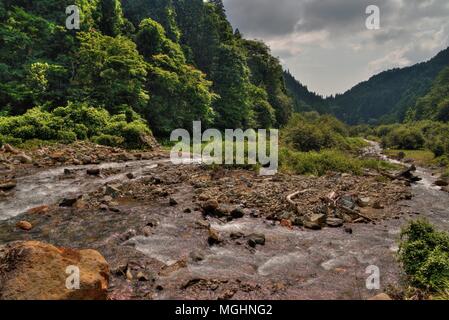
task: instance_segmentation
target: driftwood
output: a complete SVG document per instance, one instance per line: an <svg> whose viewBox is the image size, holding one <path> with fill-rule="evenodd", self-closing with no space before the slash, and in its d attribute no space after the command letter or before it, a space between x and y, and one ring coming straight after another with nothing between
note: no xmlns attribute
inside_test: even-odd
<svg viewBox="0 0 449 320"><path fill-rule="evenodd" d="M299 195L307 193L307 192L316 191L315 189L306 189L304 190L298 191L288 195L287 198L288 203L292 205L299 214L299 210L300 211L297 205L297 203L292 200L295 197Z"/></svg>

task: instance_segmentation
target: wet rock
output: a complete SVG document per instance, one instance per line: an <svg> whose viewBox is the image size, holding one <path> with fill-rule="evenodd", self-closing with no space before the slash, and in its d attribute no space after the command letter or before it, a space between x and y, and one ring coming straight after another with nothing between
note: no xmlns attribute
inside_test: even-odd
<svg viewBox="0 0 449 320"><path fill-rule="evenodd" d="M234 219L239 219L244 217L245 213L245 212L242 208L238 207L231 211L231 217Z"/></svg>
<svg viewBox="0 0 449 320"><path fill-rule="evenodd" d="M154 279L154 277L148 274L141 271L139 272L138 272L136 277L138 281L143 282L153 281Z"/></svg>
<svg viewBox="0 0 449 320"><path fill-rule="evenodd" d="M189 208L187 208L182 211L185 213L190 213L193 211Z"/></svg>
<svg viewBox="0 0 449 320"><path fill-rule="evenodd" d="M350 209L354 209L356 206L356 204L353 196L347 195L344 196L343 195L339 201L339 204L345 207Z"/></svg>
<svg viewBox="0 0 449 320"><path fill-rule="evenodd" d="M304 221L304 227L314 230L320 230L326 222L326 215L322 214L313 214L306 216L306 217Z"/></svg>
<svg viewBox="0 0 449 320"><path fill-rule="evenodd" d="M300 227L304 225L304 222L302 217L295 217L293 218L292 219L292 224L295 226L300 226Z"/></svg>
<svg viewBox="0 0 449 320"><path fill-rule="evenodd" d="M8 191L13 189L17 186L17 182L13 180L9 180L11 181L1 182L0 183L0 190L4 191Z"/></svg>
<svg viewBox="0 0 449 320"><path fill-rule="evenodd" d="M190 259L194 262L199 262L204 260L205 259L205 255L203 251L199 250L193 250L189 255Z"/></svg>
<svg viewBox="0 0 449 320"><path fill-rule="evenodd" d="M349 234L353 234L353 229L349 227L345 227L344 231Z"/></svg>
<svg viewBox="0 0 449 320"><path fill-rule="evenodd" d="M326 224L330 227L332 227L337 228L342 226L344 222L343 220L339 218L329 217L326 220Z"/></svg>
<svg viewBox="0 0 449 320"><path fill-rule="evenodd" d="M158 226L160 222L156 219L150 218L152 219L148 219L146 226L150 226L148 227L154 228Z"/></svg>
<svg viewBox="0 0 449 320"><path fill-rule="evenodd" d="M265 245L266 239L264 234L256 233L248 236L248 245L253 248L257 247L255 246L258 245Z"/></svg>
<svg viewBox="0 0 449 320"><path fill-rule="evenodd" d="M376 301L374 300L383 301L388 301L393 299L388 295L386 293L382 293L380 294L379 294L373 297L368 299L369 300L371 300Z"/></svg>
<svg viewBox="0 0 449 320"><path fill-rule="evenodd" d="M31 223L27 221L19 221L16 225L16 227L22 230L26 231L30 231L33 227Z"/></svg>
<svg viewBox="0 0 449 320"><path fill-rule="evenodd" d="M39 207L32 208L28 210L27 211L28 214L44 214L48 212L49 211L49 207L47 205L43 205L41 206L37 206Z"/></svg>
<svg viewBox="0 0 449 320"><path fill-rule="evenodd" d="M449 193L449 187L442 187L441 190L445 192Z"/></svg>
<svg viewBox="0 0 449 320"><path fill-rule="evenodd" d="M126 177L131 180L135 178L135 175L134 174L130 172L131 173L127 173Z"/></svg>
<svg viewBox="0 0 449 320"><path fill-rule="evenodd" d="M212 228L209 228L209 232L208 241L209 245L214 245L218 244L222 242L222 240L221 236L218 231Z"/></svg>
<svg viewBox="0 0 449 320"><path fill-rule="evenodd" d="M176 206L178 204L177 200L171 197L170 197L169 201L169 205L172 206Z"/></svg>
<svg viewBox="0 0 449 320"><path fill-rule="evenodd" d="M71 207L76 203L79 198L77 197L75 198L65 198L60 202L59 206L62 207Z"/></svg>
<svg viewBox="0 0 449 320"><path fill-rule="evenodd" d="M368 197L362 197L357 199L357 203L360 207L364 208L369 206L371 201L372 200Z"/></svg>
<svg viewBox="0 0 449 320"><path fill-rule="evenodd" d="M244 234L240 232L233 232L230 234L230 238L233 240L235 240L240 239L244 237Z"/></svg>
<svg viewBox="0 0 449 320"><path fill-rule="evenodd" d="M98 168L93 168L95 169L89 169L86 171L87 175L94 176L99 176L101 172L102 171ZM89 163L92 161L91 159Z"/></svg>
<svg viewBox="0 0 449 320"><path fill-rule="evenodd" d="M0 295L2 299L11 300L106 300L109 277L109 268L107 262L96 250L79 250L59 248L40 242L30 241L28 242L16 242L6 245L0 252L0 264L5 272L2 276L2 283ZM79 289L68 289L66 285L68 275L67 271L72 272L68 266L75 266L79 269L80 285Z"/></svg>
<svg viewBox="0 0 449 320"><path fill-rule="evenodd" d="M108 211L109 209L108 205L105 204L101 204L99 208L101 211Z"/></svg>
<svg viewBox="0 0 449 320"><path fill-rule="evenodd" d="M449 186L449 183L447 181L443 180L437 180L435 183L436 186L444 187Z"/></svg>

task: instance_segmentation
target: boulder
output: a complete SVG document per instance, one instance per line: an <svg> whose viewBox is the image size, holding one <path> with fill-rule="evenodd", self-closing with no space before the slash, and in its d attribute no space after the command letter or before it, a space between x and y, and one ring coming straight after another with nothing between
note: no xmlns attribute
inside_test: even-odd
<svg viewBox="0 0 449 320"><path fill-rule="evenodd" d="M0 298L7 300L106 300L107 292L109 277L109 266L101 254L93 250L79 250L60 248L37 241L29 241L25 242L13 242L0 248L0 273L2 281L0 281ZM74 267L79 268L79 289L73 288L74 282L70 282Z"/></svg>

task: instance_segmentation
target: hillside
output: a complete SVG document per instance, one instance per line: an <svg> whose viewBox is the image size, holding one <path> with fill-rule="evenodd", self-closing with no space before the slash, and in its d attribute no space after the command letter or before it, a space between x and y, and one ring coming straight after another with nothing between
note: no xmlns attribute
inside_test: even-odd
<svg viewBox="0 0 449 320"><path fill-rule="evenodd" d="M323 100L318 96L308 91L306 87L292 80L291 75L285 74L287 86L295 100L296 106L303 106L296 110L304 110L304 104L309 106L305 110L313 109L323 113L330 113L349 124L370 123L374 124L400 122L404 120L409 109L415 106L419 98L423 97L428 93L437 77L449 63L449 47L427 62L420 63L406 68L389 70L378 74L368 80L357 85L343 94ZM422 104L425 100L421 100L421 106L417 109L423 109Z"/></svg>
<svg viewBox="0 0 449 320"><path fill-rule="evenodd" d="M102 138L95 140L116 145L131 131L138 135L150 129L157 137L167 137L176 128L191 129L193 120L202 120L203 127L234 128L258 127L265 128L286 124L292 110L292 102L288 96L282 78L282 69L278 60L271 55L267 46L260 42L245 40L229 23L221 0L205 2L201 0L94 0L59 1L54 0L16 1L0 0L0 115L9 116L0 133L10 139L68 140ZM74 3L81 9L80 30L67 30L65 8Z"/></svg>

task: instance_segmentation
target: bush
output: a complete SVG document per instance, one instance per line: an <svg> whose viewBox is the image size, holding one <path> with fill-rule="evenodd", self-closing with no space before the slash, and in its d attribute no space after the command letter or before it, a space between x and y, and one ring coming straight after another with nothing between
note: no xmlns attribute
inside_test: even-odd
<svg viewBox="0 0 449 320"><path fill-rule="evenodd" d="M444 232L438 232L427 220L418 220L410 223L401 233L401 241L399 255L399 259L408 277L411 284L417 288L431 292L440 292L448 289L449 279L449 235Z"/></svg>
<svg viewBox="0 0 449 320"><path fill-rule="evenodd" d="M1 141L13 141L16 143L35 139L45 141L58 141L67 144L71 143L77 140L91 139L100 144L125 147L136 149L149 146L151 133L146 123L139 116L128 109L124 107L124 113L112 116L104 109L92 107L84 103L74 104L70 103L65 107L60 107L55 109L51 112L46 111L39 107L28 110L25 114L18 116L8 116L0 117L0 131Z"/></svg>
<svg viewBox="0 0 449 320"><path fill-rule="evenodd" d="M105 134L101 134L103 135L97 136L92 138L92 141L98 144L103 145L114 147L122 146L124 142L124 138L122 137L111 135Z"/></svg>

